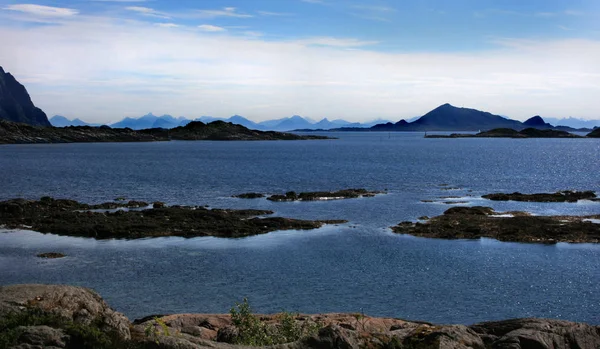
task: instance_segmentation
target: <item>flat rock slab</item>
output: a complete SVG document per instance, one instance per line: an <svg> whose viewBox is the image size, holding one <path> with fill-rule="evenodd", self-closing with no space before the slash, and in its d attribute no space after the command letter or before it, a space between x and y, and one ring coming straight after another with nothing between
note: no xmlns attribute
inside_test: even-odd
<svg viewBox="0 0 600 349"><path fill-rule="evenodd" d="M532 216L524 212L495 212L492 208L476 206L474 207L454 207L444 212L444 214L430 219L426 222L403 222L391 228L396 233L431 238L454 239L476 239L484 237L505 241L537 243L555 243L560 242L583 243L600 243L600 224L593 223L599 216L589 216L585 217L573 216Z"/></svg>

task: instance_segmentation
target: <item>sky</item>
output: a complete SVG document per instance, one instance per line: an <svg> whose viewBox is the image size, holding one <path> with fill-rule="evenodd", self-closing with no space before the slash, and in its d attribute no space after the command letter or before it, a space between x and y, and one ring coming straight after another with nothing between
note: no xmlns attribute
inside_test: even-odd
<svg viewBox="0 0 600 349"><path fill-rule="evenodd" d="M362 121L378 119L398 120L421 115L444 103L479 109L521 120L537 115L560 118L572 116L584 119L600 119L600 1L596 0L402 0L71 0L0 0L0 65L26 86L35 104L49 115L57 114L92 122L107 123L151 113L195 118L202 116L228 117L237 113L255 121L300 115L315 119Z"/></svg>

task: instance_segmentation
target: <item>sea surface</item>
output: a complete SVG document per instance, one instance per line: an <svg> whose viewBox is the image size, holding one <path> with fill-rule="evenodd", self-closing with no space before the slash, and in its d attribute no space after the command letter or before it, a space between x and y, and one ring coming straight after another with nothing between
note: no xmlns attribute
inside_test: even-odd
<svg viewBox="0 0 600 349"><path fill-rule="evenodd" d="M440 214L453 205L487 205L499 211L525 210L538 215L570 214L575 215L600 214L599 202L551 203L488 202L481 195L494 192L549 192L568 189L600 191L600 139L424 139L422 133L333 133L338 140L250 142L173 142L106 144L0 145L0 199L52 196L96 204L122 196L132 200L163 201L170 204L205 205L216 208L254 208L274 210L276 215L307 219L346 219L350 223L309 231L285 231L241 239L197 238L166 238L98 241L91 239L55 236L26 231L0 231L0 284L33 283L60 283L93 287L115 308L133 319L156 313L224 313L246 296L256 312L352 312L442 323L473 323L490 320L523 317L556 318L600 324L600 244L560 244L553 245L504 243L489 239L452 241L420 238L395 234L388 228L402 221ZM264 199L246 200L230 197L243 192L283 193L287 191L339 190L349 187L388 191L373 198L320 202L273 203ZM41 260L34 256L39 252L65 252L69 257L57 260Z"/></svg>

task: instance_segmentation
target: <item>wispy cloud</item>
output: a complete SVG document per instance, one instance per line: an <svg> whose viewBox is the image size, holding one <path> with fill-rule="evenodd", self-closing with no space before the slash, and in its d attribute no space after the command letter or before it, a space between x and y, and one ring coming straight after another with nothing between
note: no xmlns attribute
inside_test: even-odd
<svg viewBox="0 0 600 349"><path fill-rule="evenodd" d="M18 12L25 13L30 15L46 17L67 17L76 15L80 12L76 9L56 7L46 6L34 4L15 4L13 5L9 5L3 8L3 10L17 11Z"/></svg>
<svg viewBox="0 0 600 349"><path fill-rule="evenodd" d="M180 27L180 25L173 23L156 23L155 25L160 27L167 28L175 28Z"/></svg>
<svg viewBox="0 0 600 349"><path fill-rule="evenodd" d="M320 46L343 47L357 47L374 45L379 43L376 41L365 41L352 38L346 38L324 37L313 37L315 38L310 38L298 40L294 41L297 43L308 46Z"/></svg>
<svg viewBox="0 0 600 349"><path fill-rule="evenodd" d="M258 14L262 16L290 16L293 14L289 13L278 12L266 11L257 11Z"/></svg>
<svg viewBox="0 0 600 349"><path fill-rule="evenodd" d="M160 18L168 19L172 18L167 13L161 12L149 7L134 6L130 6L125 8L126 10L131 11L138 13L142 15Z"/></svg>
<svg viewBox="0 0 600 349"><path fill-rule="evenodd" d="M208 18L226 17L243 18L248 18L253 17L252 15L238 12L235 7L226 7L219 10L198 10L194 12L199 16L197 17Z"/></svg>
<svg viewBox="0 0 600 349"><path fill-rule="evenodd" d="M222 27L217 26L208 24L204 24L198 26L199 29L206 32L221 32L226 31L226 29Z"/></svg>
<svg viewBox="0 0 600 349"><path fill-rule="evenodd" d="M325 4L327 3L323 0L301 0L302 2L314 4Z"/></svg>

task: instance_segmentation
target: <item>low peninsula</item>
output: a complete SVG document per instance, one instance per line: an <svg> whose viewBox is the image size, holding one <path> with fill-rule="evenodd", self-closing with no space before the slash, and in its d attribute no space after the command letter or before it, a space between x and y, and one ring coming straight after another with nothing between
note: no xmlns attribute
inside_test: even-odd
<svg viewBox="0 0 600 349"><path fill-rule="evenodd" d="M443 135L435 134L425 135L425 138L592 138L596 137L593 132L584 137L563 130L547 129L528 128L518 131L514 129L506 128L498 128L487 131L481 132L475 134L467 134L453 133L449 135Z"/></svg>
<svg viewBox="0 0 600 349"><path fill-rule="evenodd" d="M507 242L544 243L556 243L560 242L577 243L600 243L600 215L588 216L532 216L525 212L496 212L490 207L474 206L476 207L454 207L445 211L443 215L432 218L423 223L417 222L403 222L391 228L396 233L429 238L452 239L469 239L490 238Z"/></svg>
<svg viewBox="0 0 600 349"><path fill-rule="evenodd" d="M216 121L206 124L199 121L192 122L185 126L181 126L173 129L149 129L136 131L128 128L121 129L104 126L97 127L85 126L73 126L61 128L55 127L34 126L25 124L12 122L0 119L0 144L62 143L116 142L145 142L179 140L245 141L274 140L319 140L332 138L322 136L310 135L306 136L272 131L262 131L252 130L240 125L220 121Z"/></svg>
<svg viewBox="0 0 600 349"><path fill-rule="evenodd" d="M202 348L225 349L246 349L250 347L277 349L358 349L364 348L381 349L464 349L509 348L518 349L541 348L566 349L596 349L600 347L600 327L587 324L560 320L530 318L488 322L471 325L438 325L426 322L372 317L359 313L335 313L310 315L285 312L269 315L254 314L250 305L246 300L234 306L228 314L182 314L154 315L131 322L125 315L112 309L97 292L87 288L64 285L45 285L28 284L20 285L0 286L0 348L109 349L198 349Z"/></svg>
<svg viewBox="0 0 600 349"><path fill-rule="evenodd" d="M263 217L274 213L266 210L242 210L208 209L204 207L168 206L158 202L151 206L145 202L132 201L121 203L110 202L98 205L89 205L70 200L45 197L37 201L17 199L0 202L0 226L11 229L23 229L59 235L87 237L99 239L117 238L122 239L133 239L150 237L178 236L187 238L203 236L212 236L226 238L238 238L262 234L282 230L308 230L320 228L326 224L340 224L346 222L342 220L312 221L277 217Z"/></svg>

